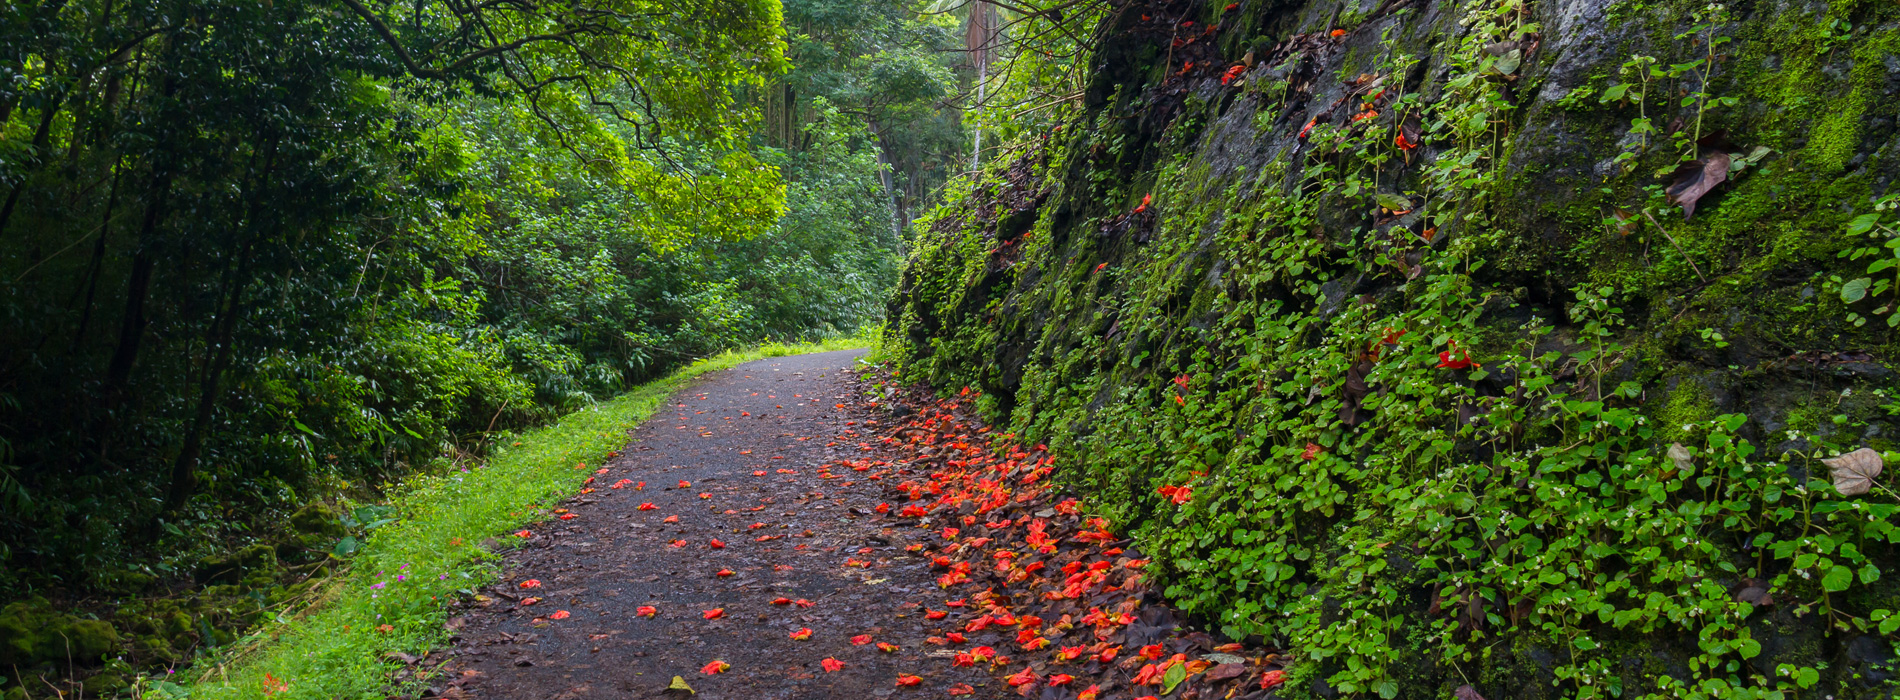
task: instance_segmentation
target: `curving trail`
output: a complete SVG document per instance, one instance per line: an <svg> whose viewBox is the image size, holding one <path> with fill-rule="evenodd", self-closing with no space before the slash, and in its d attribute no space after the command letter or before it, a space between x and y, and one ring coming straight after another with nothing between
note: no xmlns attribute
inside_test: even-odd
<svg viewBox="0 0 1900 700"><path fill-rule="evenodd" d="M596 477L591 490L568 501L572 517L535 526L526 546L504 555L501 579L450 623L461 628L438 691L440 697L510 699L685 697L665 690L676 675L705 699L940 697L966 683L975 698L1016 697L1004 683L978 667L952 667L942 647L924 641L938 624L925 621L923 607L943 608L944 598L926 559L905 553L908 543L925 535L909 521L875 512L881 485L849 470L821 474L820 464L870 455L876 416L854 399L860 391L850 370L859 350L761 360L707 376L633 433L631 444ZM701 672L715 660L731 665L716 676ZM899 674L918 674L917 686L898 687ZM825 658L844 664L835 672L823 668ZM807 640L790 637L803 627L812 630ZM638 615L644 605L657 610L651 618ZM773 604L780 597L806 603Z"/></svg>

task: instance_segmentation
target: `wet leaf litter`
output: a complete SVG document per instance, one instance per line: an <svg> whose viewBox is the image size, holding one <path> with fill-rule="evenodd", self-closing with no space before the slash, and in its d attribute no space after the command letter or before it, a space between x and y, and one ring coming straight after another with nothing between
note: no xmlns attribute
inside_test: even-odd
<svg viewBox="0 0 1900 700"><path fill-rule="evenodd" d="M1144 560L1078 501L1049 490L1050 460L1034 446L1004 446L968 414L969 395L941 400L916 395L894 412L871 399L854 363L859 350L763 360L707 376L634 432L628 448L597 470L587 488L559 508L568 516L528 528L524 546L501 557L499 578L453 612L457 637L426 698L696 697L733 698L1033 697L1060 700L1096 698L1260 698L1279 683L1277 656L1181 628L1142 580ZM524 606L529 590L542 599Z"/></svg>

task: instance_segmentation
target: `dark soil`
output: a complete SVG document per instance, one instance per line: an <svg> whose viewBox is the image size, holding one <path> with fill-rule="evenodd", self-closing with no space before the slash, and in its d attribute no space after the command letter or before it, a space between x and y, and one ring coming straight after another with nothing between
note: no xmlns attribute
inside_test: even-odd
<svg viewBox="0 0 1900 700"><path fill-rule="evenodd" d="M929 535L906 518L875 513L883 487L848 469L821 476L822 463L862 459L873 451L878 415L861 403L851 370L857 350L762 360L708 375L635 432L629 447L566 506L574 517L536 526L528 545L505 556L502 578L450 623L461 627L437 690L441 696L506 699L662 697L676 675L705 699L940 697L959 683L973 686L975 699L1015 695L984 667L952 667L943 647L924 642L940 624L924 620L923 606L941 610L946 600L927 559L905 552L906 545ZM895 685L900 673L923 677L913 688ZM701 672L713 660L731 664L722 674ZM645 483L644 489L610 487L622 478ZM772 604L780 597L810 601L811 607ZM835 673L820 667L828 657L844 663ZM805 642L789 638L800 627L813 630ZM636 616L640 605L658 608L654 618ZM875 643L853 644L852 637L869 634ZM875 642L897 644L896 652L881 651ZM710 609L724 609L720 619L704 619Z"/></svg>

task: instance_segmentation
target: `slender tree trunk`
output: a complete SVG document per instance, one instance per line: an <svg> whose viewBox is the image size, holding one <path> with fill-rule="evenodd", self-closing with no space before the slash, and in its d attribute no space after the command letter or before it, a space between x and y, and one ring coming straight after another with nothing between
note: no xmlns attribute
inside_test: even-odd
<svg viewBox="0 0 1900 700"><path fill-rule="evenodd" d="M214 346L203 375L196 410L182 447L173 464L164 509L171 511L183 505L197 486L195 470L201 455L204 436L221 393L221 379L229 367L233 353L235 328L244 310L242 298L248 288L252 247L248 242L238 253L237 269L227 281L227 293L210 333L210 341Z"/></svg>
<svg viewBox="0 0 1900 700"><path fill-rule="evenodd" d="M885 158L882 141L881 129L875 120L866 118L865 122L875 139L873 150L879 167L880 180L890 207L891 225L894 233L901 239L902 235L902 224L899 199L892 180L894 168Z"/></svg>
<svg viewBox="0 0 1900 700"><path fill-rule="evenodd" d="M68 354L72 356L76 355L84 345L84 339L89 327L98 285L103 273L103 262L111 229L112 216L115 208L122 175L116 162L112 166L112 180L100 225L100 229L89 264L84 285L84 299L80 309L81 315Z"/></svg>
<svg viewBox="0 0 1900 700"><path fill-rule="evenodd" d="M0 205L0 236L4 233L21 195L28 185L31 174L46 160L43 155L50 138L50 127L59 110L59 100L55 99L42 108L41 118L33 140L33 152L22 170L25 174L22 180L11 189L3 205Z"/></svg>
<svg viewBox="0 0 1900 700"><path fill-rule="evenodd" d="M170 186L170 176L155 175L137 238L137 247L130 273L120 327L119 338L107 369L105 386L107 405L113 409L122 404L129 377L147 324L144 314L145 303L148 297L155 258L152 249L156 244L156 230L163 217Z"/></svg>
<svg viewBox="0 0 1900 700"><path fill-rule="evenodd" d="M211 356L207 359L196 410L182 447L173 464L165 505L166 511L174 510L183 505L197 486L195 470L201 456L204 436L222 392L221 380L228 369L234 352L235 330L245 312L243 299L251 279L253 248L264 225L259 220L271 189L276 143L272 142L266 149L262 172L254 179L244 229L244 243L236 250L235 272L227 261L223 302L208 334Z"/></svg>

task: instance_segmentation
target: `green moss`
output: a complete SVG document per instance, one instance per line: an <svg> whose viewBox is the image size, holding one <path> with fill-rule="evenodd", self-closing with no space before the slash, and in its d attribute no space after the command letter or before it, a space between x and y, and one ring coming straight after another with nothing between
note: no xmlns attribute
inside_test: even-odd
<svg viewBox="0 0 1900 700"><path fill-rule="evenodd" d="M119 648L120 640L118 633L110 624L103 621L80 618L57 610L42 597L11 603L0 610L0 666L33 666L47 662L92 664Z"/></svg>

